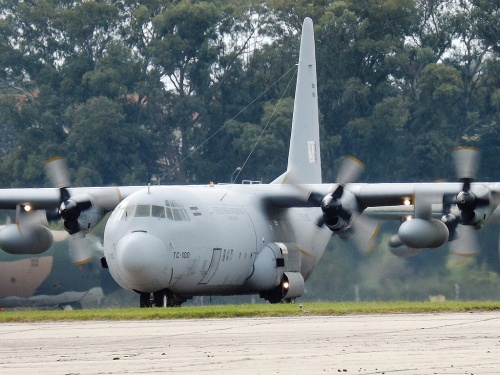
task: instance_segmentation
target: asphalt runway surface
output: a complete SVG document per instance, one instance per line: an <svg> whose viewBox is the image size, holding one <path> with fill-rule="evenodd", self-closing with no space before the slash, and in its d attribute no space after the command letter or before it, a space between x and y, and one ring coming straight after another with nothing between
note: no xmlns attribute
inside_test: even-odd
<svg viewBox="0 0 500 375"><path fill-rule="evenodd" d="M289 318L246 318L179 320L61 322L51 323L0 323L0 374L146 374L163 373L186 374L425 374L500 374L500 313L409 314L389 315L310 316L306 312L304 316Z"/></svg>

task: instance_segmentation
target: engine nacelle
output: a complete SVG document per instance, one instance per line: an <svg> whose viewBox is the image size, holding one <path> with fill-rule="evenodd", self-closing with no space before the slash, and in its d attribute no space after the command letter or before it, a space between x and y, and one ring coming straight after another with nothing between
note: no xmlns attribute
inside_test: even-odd
<svg viewBox="0 0 500 375"><path fill-rule="evenodd" d="M333 210L327 209L323 216L325 224L331 231L341 233L345 231L349 228L352 217L352 212L359 212L359 205L355 196L351 191L344 190L342 196L339 201L335 202L329 194L323 200L322 205L333 205ZM344 211L344 216L340 213Z"/></svg>
<svg viewBox="0 0 500 375"><path fill-rule="evenodd" d="M491 216L497 205L489 188L484 185L474 185L470 192L460 192L456 197L458 209L459 208L462 221L462 224L467 225L471 225L478 229L482 226L487 219Z"/></svg>
<svg viewBox="0 0 500 375"><path fill-rule="evenodd" d="M486 192L481 189L477 194L478 198L489 202L489 204L479 205L474 211L475 214L474 223L475 228L478 229L487 221L495 210L497 206L494 202L495 202L488 188ZM475 189L478 190L480 189Z"/></svg>
<svg viewBox="0 0 500 375"><path fill-rule="evenodd" d="M19 227L14 224L9 224L0 230L0 248L6 252L12 254L39 254L44 252L49 249L53 242L53 236L49 229L41 225L32 225Z"/></svg>
<svg viewBox="0 0 500 375"><path fill-rule="evenodd" d="M343 219L339 217L334 217L336 218L326 218L325 223L325 224L331 231L339 233L345 232L349 227L349 221Z"/></svg>
<svg viewBox="0 0 500 375"><path fill-rule="evenodd" d="M389 245L391 253L399 257L411 257L419 255L421 253L421 249L417 248L412 248L407 246L403 244L398 235L394 235L390 238L389 242Z"/></svg>
<svg viewBox="0 0 500 375"><path fill-rule="evenodd" d="M449 232L448 229L444 223L435 219L428 220L417 218L406 221L400 225L398 233L399 238L403 244L411 248L415 248L419 249L424 248L436 248L444 244L447 240L449 236Z"/></svg>
<svg viewBox="0 0 500 375"><path fill-rule="evenodd" d="M93 204L91 197L87 194L80 194L72 197L63 203L64 208L61 212L61 216L64 221L64 227L69 234L74 234L78 232L88 233L93 228L102 220L105 215L105 211L97 205Z"/></svg>
<svg viewBox="0 0 500 375"><path fill-rule="evenodd" d="M85 233L89 232L92 229L104 218L105 212L101 209L95 206L92 206L88 209L82 211L78 219L78 223L82 231Z"/></svg>

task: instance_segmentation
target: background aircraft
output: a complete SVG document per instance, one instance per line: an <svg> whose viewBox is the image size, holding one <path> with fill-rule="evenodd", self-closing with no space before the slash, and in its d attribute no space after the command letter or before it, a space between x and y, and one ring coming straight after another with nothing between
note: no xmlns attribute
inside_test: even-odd
<svg viewBox="0 0 500 375"><path fill-rule="evenodd" d="M50 309L110 306L114 303L109 298L107 302L103 299L120 289L106 270L101 269L99 260L102 255L102 246L100 240L93 235L89 235L87 241L92 259L85 263L77 265L73 264L68 250L67 232L63 231L54 231L54 242L50 248L41 255L12 255L0 251L0 308L37 308Z"/></svg>
<svg viewBox="0 0 500 375"><path fill-rule="evenodd" d="M479 228L495 210L500 189L497 183L475 183L476 153L472 149L460 149L457 154L459 183L436 183L354 184L364 166L355 158L347 158L334 184L322 184L317 99L316 67L312 21L306 18L303 25L291 137L287 171L267 185L249 182L240 185L164 186L106 188L69 188L69 180L61 159L57 159L48 164L53 183L59 189L13 189L0 191L0 208L17 208L16 222L0 231L0 246L9 253L43 253L53 240L44 225L47 220L62 219L73 241L71 253L75 262L83 262L89 259L83 241L86 234L111 210L104 234L104 255L102 264L122 288L140 293L140 306L175 306L196 295L258 294L270 302L290 301L303 294L306 281L320 259L333 233L350 235L364 253L370 251L379 226L361 213L368 207L399 206L405 202L414 207L413 219L402 223L392 242L395 248L402 247L404 253L418 249L439 247L459 232L466 233L471 228ZM441 219L434 219L432 204L442 204Z"/></svg>

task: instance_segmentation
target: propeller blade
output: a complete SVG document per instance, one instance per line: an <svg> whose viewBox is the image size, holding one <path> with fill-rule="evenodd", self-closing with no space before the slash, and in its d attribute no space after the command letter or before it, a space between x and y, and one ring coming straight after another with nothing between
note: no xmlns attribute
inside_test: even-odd
<svg viewBox="0 0 500 375"><path fill-rule="evenodd" d="M466 225L458 225L456 239L457 240L450 241L450 252L455 255L465 258L470 258L478 255L480 249L478 241L473 227Z"/></svg>
<svg viewBox="0 0 500 375"><path fill-rule="evenodd" d="M453 157L454 159L457 176L460 180L472 180L476 178L476 173L478 169L479 163L479 159L480 153L478 149L473 147L457 147L453 153Z"/></svg>
<svg viewBox="0 0 500 375"><path fill-rule="evenodd" d="M66 230L51 230L51 234L52 232L54 242L61 242L67 239L69 235Z"/></svg>
<svg viewBox="0 0 500 375"><path fill-rule="evenodd" d="M69 252L71 260L73 264L78 265L84 264L88 262L93 259L93 252L89 242L85 238L84 234L77 233L69 236Z"/></svg>
<svg viewBox="0 0 500 375"><path fill-rule="evenodd" d="M376 244L376 237L380 229L380 224L376 221L363 215L358 215L353 221L353 225L350 229L352 232L351 237L355 244L357 248L362 254L367 255L375 248Z"/></svg>
<svg viewBox="0 0 500 375"><path fill-rule="evenodd" d="M337 175L337 182L340 186L344 186L357 180L364 170L365 166L361 161L356 158L352 156L346 156L343 160L341 166Z"/></svg>
<svg viewBox="0 0 500 375"><path fill-rule="evenodd" d="M71 185L69 175L66 159L62 157L55 157L46 161L46 172L50 180L53 187L56 187L61 189L69 187ZM61 199L66 200L67 199Z"/></svg>

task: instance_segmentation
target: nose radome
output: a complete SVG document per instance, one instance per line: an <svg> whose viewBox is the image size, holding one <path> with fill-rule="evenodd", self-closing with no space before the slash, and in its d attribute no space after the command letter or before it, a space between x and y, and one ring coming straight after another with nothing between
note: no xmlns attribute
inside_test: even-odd
<svg viewBox="0 0 500 375"><path fill-rule="evenodd" d="M143 232L134 232L127 235L118 241L116 248L118 266L122 277L129 285L133 289L144 292L157 291L161 286L159 279L160 275L165 272L168 265L167 260L168 251L166 245L156 236Z"/></svg>

